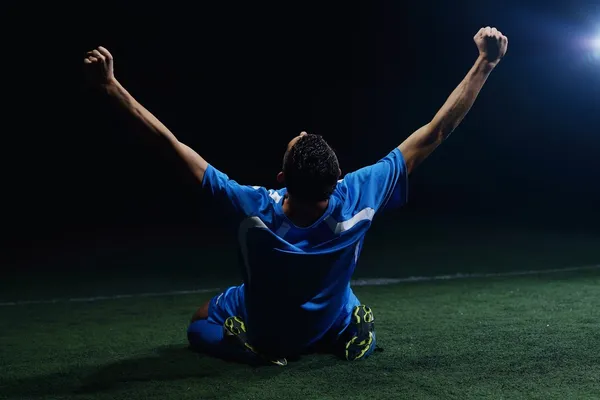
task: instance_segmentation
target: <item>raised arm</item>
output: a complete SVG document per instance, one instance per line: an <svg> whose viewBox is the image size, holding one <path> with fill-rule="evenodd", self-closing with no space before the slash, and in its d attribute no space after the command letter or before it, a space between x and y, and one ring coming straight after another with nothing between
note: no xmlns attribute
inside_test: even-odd
<svg viewBox="0 0 600 400"><path fill-rule="evenodd" d="M166 145L171 146L175 151L184 161L189 168L195 178L201 183L208 165L206 161L193 150L184 144L178 141L174 134L151 113L134 98L117 80L114 75L113 58L109 51L103 47L99 47L95 50L88 52L84 61L86 68L87 75L92 84L104 91L111 98L115 100L118 104L151 132L165 141Z"/></svg>
<svg viewBox="0 0 600 400"><path fill-rule="evenodd" d="M410 136L398 147L403 155L406 163L407 173L411 172L439 146L454 130L460 123L469 111L490 74L505 54L507 50L508 40L502 33L495 28L483 28L475 35L474 40L479 50L479 56L474 65L464 79L452 93L445 103L430 122L416 131Z"/></svg>

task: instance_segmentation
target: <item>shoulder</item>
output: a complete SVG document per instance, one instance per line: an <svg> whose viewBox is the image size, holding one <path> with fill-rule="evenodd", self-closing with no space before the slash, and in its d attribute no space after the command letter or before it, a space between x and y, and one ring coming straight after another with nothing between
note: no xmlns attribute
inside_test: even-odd
<svg viewBox="0 0 600 400"><path fill-rule="evenodd" d="M361 168L346 175L343 179L339 181L332 195L341 203L344 216L354 217L357 213L369 213L373 210L377 211L387 206L390 200L394 199L394 204L404 204L406 200L407 184L406 165L402 154L397 147L391 152L374 164Z"/></svg>

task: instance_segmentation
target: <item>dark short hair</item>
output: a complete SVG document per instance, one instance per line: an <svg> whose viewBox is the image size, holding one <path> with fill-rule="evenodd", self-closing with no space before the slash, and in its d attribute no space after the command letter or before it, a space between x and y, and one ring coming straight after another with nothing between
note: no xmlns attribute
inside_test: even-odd
<svg viewBox="0 0 600 400"><path fill-rule="evenodd" d="M283 169L286 187L289 193L299 200L308 201L320 201L329 199L335 188L339 177L339 162L334 151L320 135L308 134L299 138L289 150L284 154Z"/></svg>

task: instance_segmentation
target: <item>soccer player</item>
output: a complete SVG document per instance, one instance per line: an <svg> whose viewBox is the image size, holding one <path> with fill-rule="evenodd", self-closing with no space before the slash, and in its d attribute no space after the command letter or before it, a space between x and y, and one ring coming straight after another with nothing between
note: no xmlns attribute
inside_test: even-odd
<svg viewBox="0 0 600 400"><path fill-rule="evenodd" d="M378 162L341 177L340 167L335 153L322 137L303 132L289 142L277 180L285 188L276 190L239 184L177 139L171 131L130 95L114 76L112 55L103 46L88 52L84 60L89 78L106 94L181 157L203 190L224 208L224 215L233 218L237 224L243 284L229 288L196 311L187 332L191 348L222 358L255 364L268 363L286 366L288 358L316 351L332 353L346 360L359 360L371 355L376 345L373 311L357 299L349 284L360 254L365 235L373 220L386 206L400 206L407 201L407 176L452 133L468 112L490 74L507 52L508 39L494 27L481 28L474 38L479 54L472 68L430 122L420 128Z"/></svg>

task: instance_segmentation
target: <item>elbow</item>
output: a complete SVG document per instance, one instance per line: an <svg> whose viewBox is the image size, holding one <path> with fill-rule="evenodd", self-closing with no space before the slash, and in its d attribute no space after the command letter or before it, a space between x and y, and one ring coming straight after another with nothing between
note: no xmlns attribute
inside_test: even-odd
<svg viewBox="0 0 600 400"><path fill-rule="evenodd" d="M426 126L428 134L424 136L422 145L427 146L438 145L444 141L454 131L455 127L451 125L442 123L438 123L435 121L433 121Z"/></svg>
<svg viewBox="0 0 600 400"><path fill-rule="evenodd" d="M449 118L442 118L440 119L431 121L429 125L431 132L431 140L435 142L442 142L448 138L454 131L458 126L459 122L450 120Z"/></svg>

